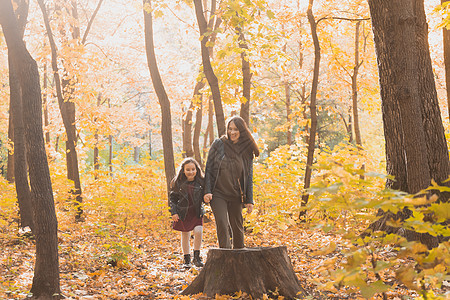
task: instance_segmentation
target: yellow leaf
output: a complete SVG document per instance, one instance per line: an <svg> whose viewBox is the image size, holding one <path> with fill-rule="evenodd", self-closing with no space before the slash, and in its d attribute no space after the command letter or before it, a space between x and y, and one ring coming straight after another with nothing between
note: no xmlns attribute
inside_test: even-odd
<svg viewBox="0 0 450 300"><path fill-rule="evenodd" d="M396 278L398 279L409 288L412 289L417 290L419 289L415 283L414 283L416 275L416 274L412 267L406 266L397 271L396 274Z"/></svg>
<svg viewBox="0 0 450 300"><path fill-rule="evenodd" d="M427 197L425 196L421 197L417 197L409 198L405 198L405 201L406 203L410 203L414 205L422 205L427 204Z"/></svg>
<svg viewBox="0 0 450 300"><path fill-rule="evenodd" d="M332 253L336 248L336 243L334 242L330 242L330 244L326 248L315 251L310 255L316 256L319 255L326 255Z"/></svg>
<svg viewBox="0 0 450 300"><path fill-rule="evenodd" d="M444 265L440 264L434 267L434 273L437 274L439 273L444 274L446 273L446 269L447 269Z"/></svg>

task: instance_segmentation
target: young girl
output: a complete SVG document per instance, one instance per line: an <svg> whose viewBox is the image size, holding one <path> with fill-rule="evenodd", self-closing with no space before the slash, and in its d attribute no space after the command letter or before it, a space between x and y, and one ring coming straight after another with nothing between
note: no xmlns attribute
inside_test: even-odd
<svg viewBox="0 0 450 300"><path fill-rule="evenodd" d="M173 229L181 231L181 245L184 256L184 262L183 266L186 268L191 268L190 243L190 232L193 231L194 239L194 253L193 264L198 267L204 267L200 255L200 251L202 240L202 230L204 209L203 204L203 199L204 179L203 174L197 161L192 158L186 158L183 161L177 174L171 183L171 187L169 195L170 211L172 215L173 223Z"/></svg>

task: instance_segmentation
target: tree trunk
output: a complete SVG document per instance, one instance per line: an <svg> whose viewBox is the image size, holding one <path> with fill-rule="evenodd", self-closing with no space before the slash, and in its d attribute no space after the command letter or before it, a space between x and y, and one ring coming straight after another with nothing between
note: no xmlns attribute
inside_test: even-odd
<svg viewBox="0 0 450 300"><path fill-rule="evenodd" d="M432 179L440 183L448 177L448 151L438 104L427 39L428 33L423 5L423 1L414 0L395 2L375 0L369 1L374 26L373 28L378 60L384 123L386 140L387 171L389 175L395 176L395 182L389 180L387 186L410 193L415 193L424 188L428 187ZM393 19L399 25L392 30L391 26ZM390 74L399 74L394 77Z"/></svg>
<svg viewBox="0 0 450 300"><path fill-rule="evenodd" d="M362 145L360 129L359 125L358 102L358 88L357 81L359 69L362 63L360 63L359 58L359 37L360 25L361 21L357 21L355 31L355 62L353 70L353 73L351 77L352 85L352 95L353 117L353 125L354 127L356 144L361 147Z"/></svg>
<svg viewBox="0 0 450 300"><path fill-rule="evenodd" d="M113 157L113 137L114 136L110 135L108 137L108 160L109 176L112 177L113 177L113 167L112 163ZM111 105L109 97L107 100L109 110L110 108L111 110Z"/></svg>
<svg viewBox="0 0 450 300"><path fill-rule="evenodd" d="M11 111L13 92L13 87L11 82L12 78L11 70L11 66L9 66L10 91L10 107L8 123L8 148L7 146L8 152L7 165L6 174L6 178L9 183L13 183L14 181L15 166L14 165L14 147L15 149L14 142L14 126L13 115Z"/></svg>
<svg viewBox="0 0 450 300"><path fill-rule="evenodd" d="M214 139L213 120L213 113L214 115L213 108L213 102L211 98L209 98L208 101L208 121L207 126L204 137L203 146L203 155L204 159L206 157L207 149L207 145L211 146L212 143ZM209 140L209 144L208 143L208 138Z"/></svg>
<svg viewBox="0 0 450 300"><path fill-rule="evenodd" d="M307 109L306 100L307 102L308 97L306 94L306 82L303 82L301 86L301 91L299 97L300 95L301 101L301 107L303 107L302 112L303 118L306 120L308 120ZM305 143L308 143L309 129L309 123L307 122L305 126L304 131L307 135L305 135L304 140Z"/></svg>
<svg viewBox="0 0 450 300"><path fill-rule="evenodd" d="M309 194L306 189L309 189L310 185L312 170L312 166L314 157L315 143L315 139L317 127L317 120L316 101L318 84L320 64L321 55L320 51L321 51L317 33L317 26L312 10L314 0L309 0L309 4L307 12L308 20L310 24L312 37L313 37L314 49L314 63L313 78L310 96L310 112L311 124L309 132L308 144L307 159L305 171L304 184L304 193L302 197L302 201L301 205L306 206L308 202L309 198ZM302 211L299 216L304 216L306 213L306 211Z"/></svg>
<svg viewBox="0 0 450 300"><path fill-rule="evenodd" d="M189 107L186 113L185 117L182 121L182 130L183 152L183 157L192 157L194 152L193 150L192 139L192 118L194 106L193 99L192 99ZM196 88L198 84L198 82L197 81Z"/></svg>
<svg viewBox="0 0 450 300"><path fill-rule="evenodd" d="M387 172L396 179L387 181L388 187L414 194L429 186L432 178L440 185L448 176L448 151L441 119L432 69L428 43L428 29L425 16L423 0L390 1L386 0L368 0L372 17L373 30L376 47L379 71L386 150ZM433 247L437 242L437 238L416 234L407 238L421 241L429 247ZM387 230L385 217L371 225L371 229ZM395 216L404 220L412 213L407 210ZM446 197L442 195L441 201L447 201Z"/></svg>
<svg viewBox="0 0 450 300"><path fill-rule="evenodd" d="M112 163L113 155L113 136L111 135L108 136L109 146L109 155L108 160L109 172L109 176L112 177L113 175L113 167Z"/></svg>
<svg viewBox="0 0 450 300"><path fill-rule="evenodd" d="M170 102L166 93L158 68L154 50L153 33L151 8L151 4L150 0L143 0L144 7L145 37L147 60L153 85L161 108L162 116L162 131L163 147L165 171L166 176L167 192L169 191L169 186L171 181L175 175L174 156L173 151L172 132L171 117Z"/></svg>
<svg viewBox="0 0 450 300"><path fill-rule="evenodd" d="M213 116L214 118L214 103L210 97L209 101L208 114L208 119L209 137L209 145L212 145L213 141L215 140L214 133Z"/></svg>
<svg viewBox="0 0 450 300"><path fill-rule="evenodd" d="M200 273L194 280L182 293L184 295L203 293L209 297L213 297L217 294L224 295L230 295L241 291L250 295L255 299L264 299L264 294L271 295L279 295L289 299L307 296L307 293L300 284L293 269L286 247L281 247L267 248L223 249L218 248L209 250L206 263Z"/></svg>
<svg viewBox="0 0 450 300"><path fill-rule="evenodd" d="M241 50L240 54L241 58L243 81L243 97L245 102L242 102L241 105L240 116L244 119L248 126L250 126L250 107L251 85L251 79L252 75L250 67L249 57L247 51L248 53L248 45L243 32L242 33L242 28L238 27L236 29L238 35L238 39L239 47Z"/></svg>
<svg viewBox="0 0 450 300"><path fill-rule="evenodd" d="M216 8L217 0L211 0L211 6L208 10L207 6L207 0L203 0L204 12L204 18L209 20L206 28L214 28L213 31L209 37L210 42L208 47L209 59L213 59L214 55L214 47L217 35L218 30L222 21L220 17L216 15ZM209 137L209 145L211 145L214 139L214 130L213 121L214 111L213 98L211 95L208 100L208 121L206 130L204 136L203 149L203 153L202 157L204 158L206 157L207 149L206 145ZM210 13L208 18L208 11ZM202 54L202 61L203 59L203 52Z"/></svg>
<svg viewBox="0 0 450 300"><path fill-rule="evenodd" d="M140 147L136 146L134 148L134 152L133 159L135 163L139 163L140 157Z"/></svg>
<svg viewBox="0 0 450 300"><path fill-rule="evenodd" d="M292 136L291 115L291 92L289 83L287 79L287 74L284 74L285 79L284 77L283 83L285 92L285 99L286 115L287 129L286 131L287 145L292 145ZM285 43L282 48L282 50L285 54L287 52L287 48ZM283 29L284 31L284 26ZM301 64L300 67L301 69Z"/></svg>
<svg viewBox="0 0 450 300"><path fill-rule="evenodd" d="M94 150L94 155L93 159L94 165L94 179L98 179L98 173L100 165L99 156L99 138L98 129L96 129L94 136L95 141ZM99 94L97 98L97 107L100 107L101 103L101 94ZM98 121L97 120L96 116L94 119L94 122Z"/></svg>
<svg viewBox="0 0 450 300"><path fill-rule="evenodd" d="M43 86L44 90L43 97L43 106L45 135L45 142L47 145L50 144L50 133L47 127L49 125L48 106L48 95L47 91L48 85L47 65L47 61L44 62Z"/></svg>
<svg viewBox="0 0 450 300"><path fill-rule="evenodd" d="M196 108L196 113L194 131L193 142L192 142L194 150L194 158L198 161L203 169L203 165L199 142L201 130L202 121L203 107L203 95L200 90L205 86L205 82L203 76L201 80L197 83L194 89L193 103Z"/></svg>
<svg viewBox="0 0 450 300"><path fill-rule="evenodd" d="M57 135L55 141L55 152L58 153L59 145L59 135Z"/></svg>
<svg viewBox="0 0 450 300"><path fill-rule="evenodd" d="M27 50L19 32L11 1L7 0L0 0L0 21L9 51L14 52L13 59L13 64L17 72L22 91L23 111L23 117L25 128L26 153L29 169L31 190L34 215L34 233L36 240L36 258L34 276L31 291L34 298L51 299L60 299L57 227L57 222L50 176L44 142L42 122L42 102L38 68L36 63Z"/></svg>
<svg viewBox="0 0 450 300"><path fill-rule="evenodd" d="M419 53L418 58L419 71L418 74L418 80L419 96L421 100L422 108L422 119L424 130L429 167L431 174L431 178L435 180L438 184L449 186L450 182L442 183L447 180L449 175L449 153L440 111L433 71L429 48L428 37L428 26L424 6L424 1L415 0L415 8L418 26L415 27L416 31L416 41ZM447 201L448 195L441 198L441 201Z"/></svg>
<svg viewBox="0 0 450 300"><path fill-rule="evenodd" d="M210 30L204 16L203 7L201 0L194 0L196 15L200 32L201 40L201 50L203 69L211 90L212 95L214 103L218 133L220 137L226 133L225 120L222 103L218 80L212 68L210 60L210 55L207 43L209 39L206 34Z"/></svg>
<svg viewBox="0 0 450 300"><path fill-rule="evenodd" d="M14 165L14 169L15 185L19 208L20 220L20 226L23 227L29 226L33 230L32 202L31 197L31 193L28 178L28 170L26 152L26 142L23 115L22 93L17 71L13 63L14 57L16 55L11 49L8 53L8 61L10 69L10 84L11 92L10 113L13 117L14 139L14 153L13 157Z"/></svg>
<svg viewBox="0 0 450 300"><path fill-rule="evenodd" d="M222 21L220 17L215 15L216 9L217 0L211 0L210 14L209 18L207 15L208 10L206 6L207 1L205 0L203 2L205 7L204 12L205 21L208 18L208 20L207 28L214 28L212 33L209 37L210 42L208 47L209 57L212 60L214 56L214 47L217 35L218 30ZM203 158L207 157L206 156L207 150L206 146L208 143L208 137L210 146L214 140L214 128L213 124L214 114L214 103L212 95L208 98L208 121L206 131L204 136L203 153Z"/></svg>
<svg viewBox="0 0 450 300"><path fill-rule="evenodd" d="M199 163L202 169L204 169L204 166L200 149L200 145L199 142L201 130L202 120L202 115L203 111L202 106L203 108L202 99L202 94L200 94L200 102L196 112L196 117L194 131L193 141L194 153L194 157Z"/></svg>
<svg viewBox="0 0 450 300"><path fill-rule="evenodd" d="M74 181L74 187L71 192L75 198L75 202L77 207L76 220L81 220L83 211L81 206L82 202L81 189L81 184L79 174L77 154L76 149L77 137L75 123L75 105L73 101L72 94L71 79L65 79L61 80L59 73L57 59L58 56L57 49L49 19L46 7L43 0L37 0L42 12L51 50L52 64L56 87L56 91L58 102L66 133L66 152L67 174L68 179Z"/></svg>
<svg viewBox="0 0 450 300"><path fill-rule="evenodd" d="M449 118L450 120L450 32L447 28L443 27L443 49L444 55L445 77L446 83L447 101ZM441 4L443 4L449 0L441 0Z"/></svg>
<svg viewBox="0 0 450 300"><path fill-rule="evenodd" d="M195 145L195 131L194 134L194 138L192 138L192 118L193 110L196 110L196 125L199 116L198 115L199 109L202 113L202 95L200 91L205 85L204 79L202 76L197 82L194 88L193 97L191 101L189 109L186 114L186 117L183 121L183 154L186 157L192 157L196 156L196 160L200 163L202 159L198 160L197 154L200 154L199 149L197 149L198 153L195 153L195 147L199 147L198 143L199 141L199 135L197 138L197 145ZM201 125L201 114L200 116L200 127ZM194 129L197 130L197 128Z"/></svg>
<svg viewBox="0 0 450 300"><path fill-rule="evenodd" d="M349 108L348 113L348 126L347 131L349 135L349 143L353 143L354 139L353 134L353 121L352 117L353 105Z"/></svg>
<svg viewBox="0 0 450 300"><path fill-rule="evenodd" d="M351 78L352 84L352 96L353 118L353 122L355 134L355 139L358 149L363 149L359 123L358 102L358 88L357 81L358 77L359 69L363 62L359 60L359 47L360 31L360 27L361 21L357 21L355 28L355 58L354 56L355 61L353 71ZM364 179L365 164L363 163L361 167L362 174L360 174L360 179Z"/></svg>
<svg viewBox="0 0 450 300"><path fill-rule="evenodd" d="M81 40L81 44L85 45L87 38L87 37L89 33L95 18L104 0L99 0L99 1L89 21L88 22L86 29Z"/></svg>
<svg viewBox="0 0 450 300"><path fill-rule="evenodd" d="M286 120L287 124L288 124L286 133L287 139L287 144L291 146L293 142L292 137L291 115L291 93L289 84L286 80L283 84L285 89L285 96L286 116Z"/></svg>
<svg viewBox="0 0 450 300"><path fill-rule="evenodd" d="M6 178L10 184L14 182L15 173L14 144L15 137L14 122L14 117L10 109L10 114L8 126L8 143L11 150L8 151L8 155L7 168ZM17 20L18 29L20 34L20 38L23 39L24 32L26 26L29 9L29 1L25 0L17 0L14 1L17 6L15 13ZM21 95L20 86L18 80L17 75L13 68L12 63L9 57L8 62L10 73L9 79L10 85L10 106L12 106L12 101L16 101L19 98L21 102ZM18 137L22 139L24 137Z"/></svg>
<svg viewBox="0 0 450 300"><path fill-rule="evenodd" d="M207 47L209 51L209 55L210 59L213 59L214 55L214 47L217 36L218 30L222 22L221 18L215 14L216 12L216 5L217 0L211 0L211 4L210 15L209 20L207 26L208 29L213 28L213 31L209 37L210 45ZM205 21L206 19L206 14L207 12L205 8L205 11ZM214 24L214 20L215 18L215 22Z"/></svg>
<svg viewBox="0 0 450 300"><path fill-rule="evenodd" d="M20 219L20 226L25 227L29 226L33 231L33 224L31 192L28 180L28 170L26 154L24 123L23 117L22 94L19 75L13 62L15 53L12 51L8 51L9 78L10 86L10 129L12 130L13 154L8 156L8 172L7 177L12 176L7 180L14 180L18 202ZM29 2L21 0L17 2L18 6L16 12L17 23L19 27L20 39L22 39L26 25L28 13Z"/></svg>
<svg viewBox="0 0 450 300"><path fill-rule="evenodd" d="M98 172L100 164L99 163L99 147L98 149L99 136L97 132L94 135L95 142L94 151L93 164L94 162L94 179L98 179Z"/></svg>

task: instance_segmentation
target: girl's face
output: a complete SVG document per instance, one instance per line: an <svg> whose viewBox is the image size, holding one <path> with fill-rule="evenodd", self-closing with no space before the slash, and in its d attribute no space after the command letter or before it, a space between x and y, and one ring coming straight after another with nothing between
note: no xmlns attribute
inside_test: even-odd
<svg viewBox="0 0 450 300"><path fill-rule="evenodd" d="M231 121L228 126L227 132L229 137L233 143L235 143L239 140L240 134L239 129L238 129L233 121Z"/></svg>
<svg viewBox="0 0 450 300"><path fill-rule="evenodd" d="M194 180L197 173L197 171L196 167L194 163L191 162L184 165L184 173L188 181L192 181Z"/></svg>

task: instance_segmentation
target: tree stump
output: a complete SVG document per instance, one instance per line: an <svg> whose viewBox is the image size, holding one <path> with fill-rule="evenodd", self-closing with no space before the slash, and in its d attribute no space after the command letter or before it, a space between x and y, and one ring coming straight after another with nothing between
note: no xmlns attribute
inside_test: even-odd
<svg viewBox="0 0 450 300"><path fill-rule="evenodd" d="M250 295L255 299L261 299L264 294L270 294L277 291L277 294L289 299L305 296L307 295L306 291L301 287L293 269L290 259L288 256L286 246L272 248L268 247L236 249L235 250L214 248L209 250L206 263L200 273L186 289L182 291L182 295L187 295L200 293L204 293L209 297L213 297L217 294L226 295L230 295L240 291L244 292Z"/></svg>

